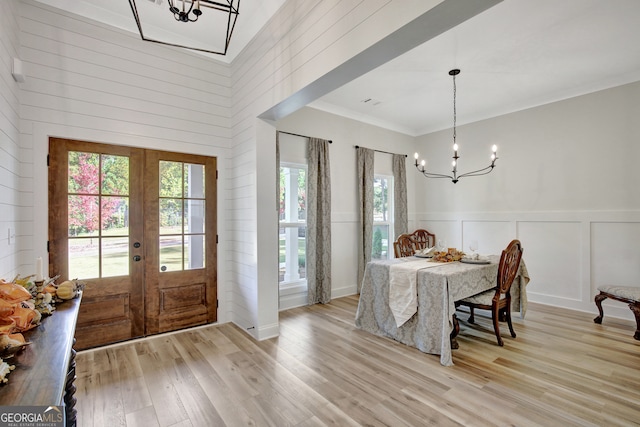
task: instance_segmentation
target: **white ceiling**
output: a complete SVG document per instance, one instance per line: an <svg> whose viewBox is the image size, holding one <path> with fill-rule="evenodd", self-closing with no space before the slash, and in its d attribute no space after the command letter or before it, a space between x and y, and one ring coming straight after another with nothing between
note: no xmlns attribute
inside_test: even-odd
<svg viewBox="0 0 640 427"><path fill-rule="evenodd" d="M415 136L451 127L453 120L453 84L448 70L459 68L462 73L456 77L457 93L457 124L464 124L640 80L640 0L506 0L462 24L328 94L310 106Z"/></svg>
<svg viewBox="0 0 640 427"><path fill-rule="evenodd" d="M640 81L640 0L504 0L504 1L460 25L315 101L310 106L415 136L451 127L453 118L451 69L459 68L463 71L457 78L457 121L459 125L631 82ZM128 0L36 0L62 9L136 33L137 29ZM230 62L286 0L241 0L238 20L227 56L214 56L218 60ZM135 0L140 4L151 0Z"/></svg>
<svg viewBox="0 0 640 427"><path fill-rule="evenodd" d="M183 35L187 32L201 40L211 40L216 43L213 47L223 50L224 44L224 31L215 34L213 38L210 29L219 26L217 21L206 21L210 18L224 18L226 14L201 7L203 13L199 21L205 25L177 22L169 10L168 0L134 0L140 16L145 36L165 41L169 40L173 42L195 44L185 38L173 38L177 35ZM129 0L36 0L36 1L128 31L139 34ZM233 32L228 52L225 56L219 55L208 55L218 60L229 64L276 12L286 0L241 0L237 22ZM175 0L176 4L182 5L182 0ZM226 30L226 18L222 24ZM167 39L163 38L164 34L168 34ZM160 16L166 19L162 22Z"/></svg>

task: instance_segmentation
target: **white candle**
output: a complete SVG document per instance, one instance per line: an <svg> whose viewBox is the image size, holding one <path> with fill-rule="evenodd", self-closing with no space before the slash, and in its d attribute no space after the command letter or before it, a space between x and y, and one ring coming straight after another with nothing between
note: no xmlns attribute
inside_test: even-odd
<svg viewBox="0 0 640 427"><path fill-rule="evenodd" d="M36 258L36 272L35 281L43 281L43 268L42 259L43 258L40 257Z"/></svg>

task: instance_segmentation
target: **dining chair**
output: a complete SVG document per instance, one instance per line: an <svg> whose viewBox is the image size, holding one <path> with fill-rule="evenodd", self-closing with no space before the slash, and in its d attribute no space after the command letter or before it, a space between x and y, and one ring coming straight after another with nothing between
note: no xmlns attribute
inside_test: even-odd
<svg viewBox="0 0 640 427"><path fill-rule="evenodd" d="M424 229L416 229L411 235L411 237L414 242L416 249L423 249L430 248L435 246L436 238L435 234L431 233Z"/></svg>
<svg viewBox="0 0 640 427"><path fill-rule="evenodd" d="M456 302L456 307L461 305L469 307L470 311L469 323L474 324L474 309L478 309L491 310L494 329L499 346L503 346L503 341L500 334L499 325L499 317L504 318L507 322L512 337L515 338L516 334L513 328L511 318L511 300L510 289L519 269L520 261L522 257L523 249L520 241L516 239L511 241L505 250L502 251L497 276L497 284L495 288L483 292Z"/></svg>
<svg viewBox="0 0 640 427"><path fill-rule="evenodd" d="M415 249L414 242L409 234L401 234L393 244L395 256L396 258L412 256L415 254Z"/></svg>

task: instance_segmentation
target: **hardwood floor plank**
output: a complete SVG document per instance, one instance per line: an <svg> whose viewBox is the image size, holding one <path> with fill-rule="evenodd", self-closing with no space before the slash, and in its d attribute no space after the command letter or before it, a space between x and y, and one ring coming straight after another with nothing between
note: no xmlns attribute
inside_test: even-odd
<svg viewBox="0 0 640 427"><path fill-rule="evenodd" d="M329 304L292 309L280 313L280 337L257 342L234 324L213 325L79 353L77 358L79 426L217 426L424 426L483 426L506 425L529 426L640 426L640 343L632 338L635 323L606 317L602 325L593 324L594 315L530 303L526 319L514 315L515 340L503 329L504 347L497 346L490 319L480 311L476 317L476 325L465 324L467 315L460 312L461 332L457 339L461 347L453 352L454 367L441 367L438 356L424 353L395 341L363 332L354 326L357 296L335 299Z"/></svg>
<svg viewBox="0 0 640 427"><path fill-rule="evenodd" d="M126 414L145 408L152 406L151 398L146 384L141 366L134 347L132 346L114 348L117 361L117 366L121 387L124 410Z"/></svg>
<svg viewBox="0 0 640 427"><path fill-rule="evenodd" d="M199 378L199 382L205 394L215 407L223 421L222 425L229 426L255 426L268 425L268 421L263 417L258 409L247 399L237 399L233 392L221 378L215 374L211 376Z"/></svg>
<svg viewBox="0 0 640 427"><path fill-rule="evenodd" d="M176 375L172 374L172 370L171 361L164 359L155 353L140 354L140 361L152 402L155 409L158 421L162 427L170 426L188 419L188 415L185 409L175 383Z"/></svg>
<svg viewBox="0 0 640 427"><path fill-rule="evenodd" d="M148 406L126 414L126 427L159 427L160 425L157 419L155 410L153 406Z"/></svg>

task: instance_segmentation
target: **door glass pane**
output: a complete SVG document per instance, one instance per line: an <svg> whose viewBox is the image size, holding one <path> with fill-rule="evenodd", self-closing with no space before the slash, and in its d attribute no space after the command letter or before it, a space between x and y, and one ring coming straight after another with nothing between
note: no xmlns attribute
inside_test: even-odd
<svg viewBox="0 0 640 427"><path fill-rule="evenodd" d="M102 197L101 203L102 227L102 236L125 236L129 234L128 226L129 198L127 197Z"/></svg>
<svg viewBox="0 0 640 427"><path fill-rule="evenodd" d="M203 268L205 264L205 244L203 235L191 235L185 236L184 243L184 262L185 270Z"/></svg>
<svg viewBox="0 0 640 427"><path fill-rule="evenodd" d="M129 195L129 158L124 156L106 155L103 154L101 158L101 165L102 169L101 180L101 193L104 195Z"/></svg>
<svg viewBox="0 0 640 427"><path fill-rule="evenodd" d="M204 268L205 262L204 244L205 240L205 195L205 165L178 162L160 161L159 166L160 179L159 202L160 242L160 271L174 271L188 269Z"/></svg>
<svg viewBox="0 0 640 427"><path fill-rule="evenodd" d="M159 163L159 170L160 188L159 192L160 197L176 197L180 198L183 197L183 163L179 162L161 161Z"/></svg>
<svg viewBox="0 0 640 427"><path fill-rule="evenodd" d="M160 272L177 271L182 270L183 251L182 236L168 236L164 237L160 237L159 242L160 264Z"/></svg>
<svg viewBox="0 0 640 427"><path fill-rule="evenodd" d="M69 163L68 174L68 236L74 238L69 240L69 278L92 278L129 275L129 269L129 161L129 157L92 153L76 152L70 151L68 155Z"/></svg>
<svg viewBox="0 0 640 427"><path fill-rule="evenodd" d="M184 174L185 178L184 185L185 185L184 190L185 197L190 198L204 198L205 183L204 178L204 165L196 164L184 164Z"/></svg>
<svg viewBox="0 0 640 427"><path fill-rule="evenodd" d="M173 234L183 234L182 226L183 216L182 199L161 199L159 203L160 211L160 235Z"/></svg>
<svg viewBox="0 0 640 427"><path fill-rule="evenodd" d="M185 216L184 220L185 228L185 233L189 233L191 234L204 232L204 224L205 200L185 200Z"/></svg>
<svg viewBox="0 0 640 427"><path fill-rule="evenodd" d="M88 196L68 195L68 224L70 237L91 236L97 236L99 225L98 217L99 211L98 207L99 200L99 196Z"/></svg>
<svg viewBox="0 0 640 427"><path fill-rule="evenodd" d="M100 277L99 272L99 254L98 245L99 239L95 238L70 238L68 241L69 254L68 252L69 268L69 279L80 279L81 280Z"/></svg>
<svg viewBox="0 0 640 427"><path fill-rule="evenodd" d="M102 249L101 253L102 257L102 277L124 276L129 274L129 241L128 237L119 237L115 238L102 238Z"/></svg>
<svg viewBox="0 0 640 427"><path fill-rule="evenodd" d="M99 155L95 153L73 152L69 152L68 159L68 192L82 194L97 194L99 186Z"/></svg>

